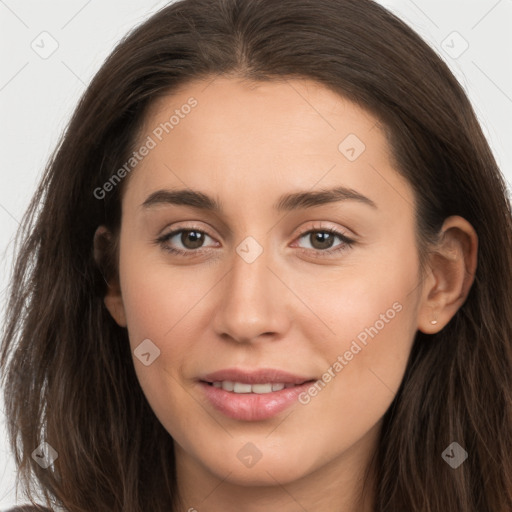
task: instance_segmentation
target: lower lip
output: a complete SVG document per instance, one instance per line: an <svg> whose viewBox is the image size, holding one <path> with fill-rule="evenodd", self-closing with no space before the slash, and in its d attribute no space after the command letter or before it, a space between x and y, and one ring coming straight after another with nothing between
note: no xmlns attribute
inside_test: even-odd
<svg viewBox="0 0 512 512"><path fill-rule="evenodd" d="M199 383L210 402L216 409L227 416L238 420L249 421L255 421L264 420L275 416L290 406L298 400L298 396L312 385L313 381L309 381L299 386L295 386L291 388L285 388L281 390L263 394L249 393L239 393L229 392L200 381Z"/></svg>

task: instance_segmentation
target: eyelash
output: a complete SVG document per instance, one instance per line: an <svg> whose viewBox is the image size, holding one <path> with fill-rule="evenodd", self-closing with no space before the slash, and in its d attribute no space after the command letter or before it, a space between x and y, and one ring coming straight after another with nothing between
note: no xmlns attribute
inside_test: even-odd
<svg viewBox="0 0 512 512"><path fill-rule="evenodd" d="M303 232L297 236L298 239L302 238L307 235L314 233L328 233L337 237L343 242L338 248L324 250L316 249L309 249L299 248L300 251L304 253L311 253L312 251L314 257L322 257L326 254L330 255L342 252L351 248L355 242L355 240L349 238L342 233L332 228L314 228ZM196 232L212 237L202 230L194 227L177 229L156 239L155 243L161 246L165 251L179 256L190 257L205 251L203 248L186 250L176 249L165 244L177 234L184 232Z"/></svg>

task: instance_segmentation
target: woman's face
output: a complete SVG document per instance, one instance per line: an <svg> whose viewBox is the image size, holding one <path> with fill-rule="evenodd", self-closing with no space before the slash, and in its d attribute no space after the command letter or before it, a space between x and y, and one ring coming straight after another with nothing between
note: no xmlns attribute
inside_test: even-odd
<svg viewBox="0 0 512 512"><path fill-rule="evenodd" d="M376 118L352 103L311 80L246 84L234 78L218 77L212 82L195 82L152 105L139 140L137 162L129 177L123 198L119 270L122 302L109 308L120 324L127 326L137 377L150 405L175 442L178 467L233 484L254 485L285 485L319 471L329 471L335 481L355 479L375 448L381 420L400 386L418 323L422 291L415 237L413 188L394 170L386 140ZM186 255L171 253L170 249L186 251ZM303 386L279 388L307 381Z"/></svg>

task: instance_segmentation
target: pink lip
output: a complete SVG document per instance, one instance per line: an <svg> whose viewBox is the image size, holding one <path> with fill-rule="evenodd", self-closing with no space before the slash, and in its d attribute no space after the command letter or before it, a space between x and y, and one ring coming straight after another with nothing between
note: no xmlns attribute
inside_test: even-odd
<svg viewBox="0 0 512 512"><path fill-rule="evenodd" d="M209 382L230 381L251 384L274 383L280 383L301 384L314 378L306 376L300 376L276 369L261 369L254 371L246 371L235 368L228 368L199 377L199 380Z"/></svg>
<svg viewBox="0 0 512 512"><path fill-rule="evenodd" d="M205 395L215 409L232 418L244 421L261 421L275 416L296 402L300 393L305 392L315 379L294 375L283 371L272 369L264 369L250 372L233 369L226 369L206 375L200 378L199 384ZM236 393L217 388L208 383L221 381L231 381L250 384L267 383L275 383L296 384L296 386L265 394L247 393Z"/></svg>

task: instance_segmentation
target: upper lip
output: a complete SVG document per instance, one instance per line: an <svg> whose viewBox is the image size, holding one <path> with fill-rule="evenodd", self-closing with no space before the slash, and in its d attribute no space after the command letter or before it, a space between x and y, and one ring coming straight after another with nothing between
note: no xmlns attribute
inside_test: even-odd
<svg viewBox="0 0 512 512"><path fill-rule="evenodd" d="M314 378L292 374L282 370L269 368L254 370L245 370L234 368L228 368L204 375L198 378L202 381L209 382L229 381L250 384L276 383L293 384L301 384L315 379Z"/></svg>

